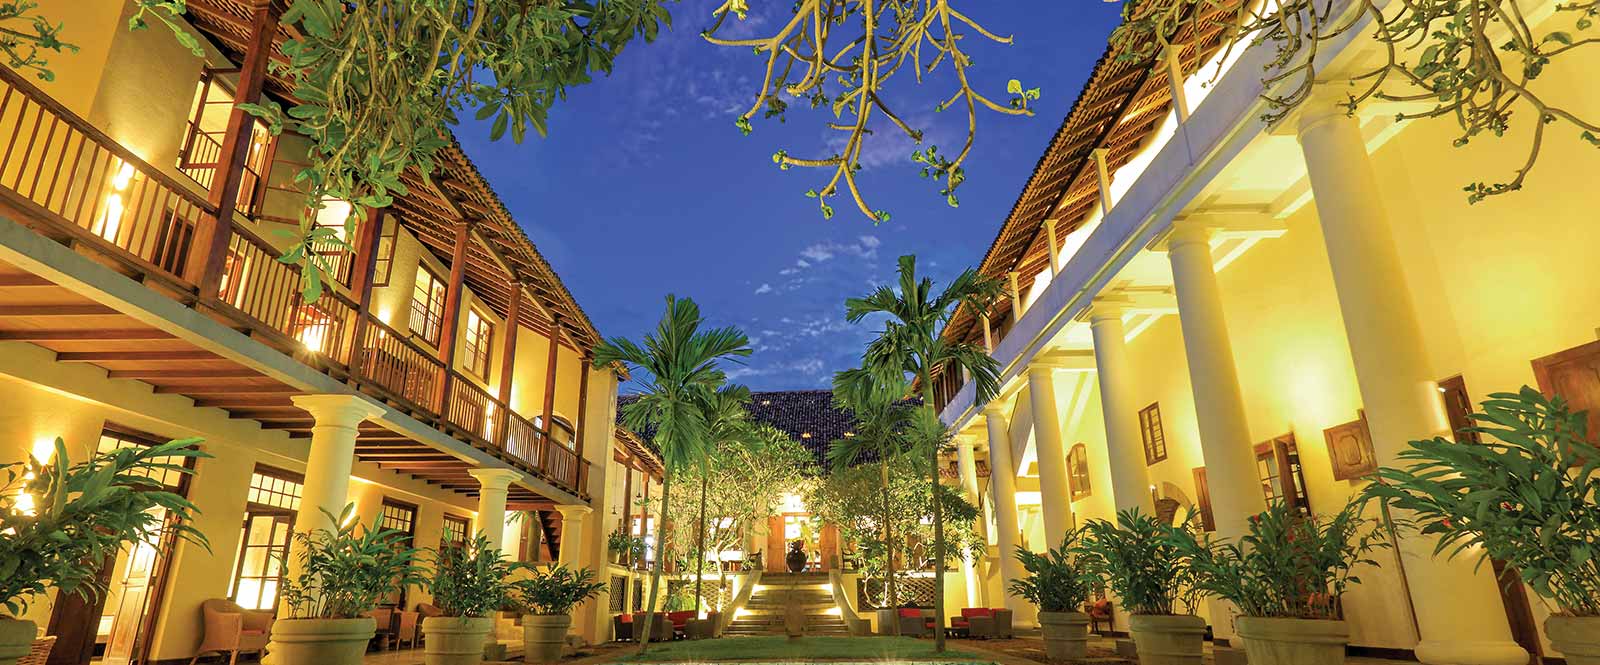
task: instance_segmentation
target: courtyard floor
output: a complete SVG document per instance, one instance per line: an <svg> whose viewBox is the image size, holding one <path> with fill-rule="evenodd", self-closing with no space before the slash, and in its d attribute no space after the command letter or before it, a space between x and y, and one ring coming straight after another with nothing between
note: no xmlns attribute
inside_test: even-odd
<svg viewBox="0 0 1600 665"><path fill-rule="evenodd" d="M700 663L746 661L786 662L907 662L994 663L998 665L1038 665L1045 662L1042 639L1022 636L1007 640L949 640L947 652L935 658L931 641L910 638L850 637L824 637L802 638L792 643L782 637L731 637L714 640L672 642L653 646L644 659L636 658L637 645L630 643L609 643L585 647L563 659L562 665L599 665L639 663ZM421 665L422 650L400 650L368 654L362 665ZM1090 643L1090 662L1110 664L1127 662L1115 658L1115 642L1109 638L1093 637ZM1348 658L1345 665L1394 665L1405 661L1364 658ZM1213 663L1208 652L1206 664Z"/></svg>

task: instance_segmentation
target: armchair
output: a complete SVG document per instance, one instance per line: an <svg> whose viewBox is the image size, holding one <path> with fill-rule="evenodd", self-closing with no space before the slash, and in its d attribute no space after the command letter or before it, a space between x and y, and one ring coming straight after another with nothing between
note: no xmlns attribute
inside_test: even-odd
<svg viewBox="0 0 1600 665"><path fill-rule="evenodd" d="M228 653L230 665L236 663L240 652L263 653L270 639L271 629L275 616L273 612L246 610L230 600L224 599L212 599L202 602L203 634L201 644L189 664L193 665L201 655L212 653Z"/></svg>
<svg viewBox="0 0 1600 665"><path fill-rule="evenodd" d="M896 615L900 635L910 637L921 637L931 634L931 629L928 620L919 608L899 608Z"/></svg>
<svg viewBox="0 0 1600 665"><path fill-rule="evenodd" d="M408 644L414 649L418 644L419 612L415 611L399 611L398 616L398 634L396 638L396 648L402 648Z"/></svg>
<svg viewBox="0 0 1600 665"><path fill-rule="evenodd" d="M1089 616L1091 624L1091 633L1100 634L1099 623L1103 621L1107 624L1108 628L1112 625L1113 615L1113 607L1111 600L1100 600L1085 604L1084 613Z"/></svg>
<svg viewBox="0 0 1600 665"><path fill-rule="evenodd" d="M613 616L614 640L620 642L627 641L631 641L635 640L633 632L634 623L631 614L619 614Z"/></svg>

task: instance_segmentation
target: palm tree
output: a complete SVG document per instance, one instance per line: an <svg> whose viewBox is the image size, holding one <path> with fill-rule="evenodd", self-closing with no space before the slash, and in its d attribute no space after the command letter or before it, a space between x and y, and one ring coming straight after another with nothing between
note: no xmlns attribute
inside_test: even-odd
<svg viewBox="0 0 1600 665"><path fill-rule="evenodd" d="M980 345L941 338L940 332L962 302L979 303L994 299L1002 285L969 269L957 276L942 292L935 294L933 280L917 277L914 254L898 258L898 285L883 285L865 297L846 300L846 319L854 324L874 315L887 315L883 330L868 344L860 370L847 370L840 379L859 392L864 381L886 386L896 378L913 377L919 386L923 409L937 421L932 388L933 376L950 371L968 373L975 387L975 404L985 403L999 391L999 366ZM930 446L930 494L932 501L935 553L935 620L937 626L944 626L944 564L947 559L942 514L938 499L940 446ZM935 630L935 651L944 651L944 631Z"/></svg>
<svg viewBox="0 0 1600 665"><path fill-rule="evenodd" d="M719 360L751 355L747 336L734 327L700 330L704 320L698 307L691 299L668 295L664 316L653 333L645 335L642 346L620 336L606 339L593 348L594 366L598 368L620 363L643 373L644 388L639 399L622 408L624 423L636 431L654 431L653 439L660 453L664 467L660 515L666 515L671 480L676 470L699 458L708 433L708 424L699 403L723 381L724 374L716 367ZM662 576L665 556L656 556L640 644L641 653L647 648ZM665 543L665 518L657 521L657 549Z"/></svg>
<svg viewBox="0 0 1600 665"><path fill-rule="evenodd" d="M894 377L886 384L880 384L857 368L837 373L834 383L834 400L839 407L852 413L856 421L854 436L831 442L828 451L828 461L833 469L842 469L867 458L875 458L879 466L883 513L882 522L884 549L886 558L885 607L892 608L897 604L892 520L890 498L890 467L910 452L905 434L913 412L904 399L911 389L903 377Z"/></svg>
<svg viewBox="0 0 1600 665"><path fill-rule="evenodd" d="M695 591L695 610L698 616L702 600L702 586L706 533L706 503L711 472L710 464L712 456L725 447L736 445L752 437L746 405L751 399L750 390L745 386L729 384L699 397L699 405L706 423L707 437L701 451L700 469L701 483L697 530Z"/></svg>

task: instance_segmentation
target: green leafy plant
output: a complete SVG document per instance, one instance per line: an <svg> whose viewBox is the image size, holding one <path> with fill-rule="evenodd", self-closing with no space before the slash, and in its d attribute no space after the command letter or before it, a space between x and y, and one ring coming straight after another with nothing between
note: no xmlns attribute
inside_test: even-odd
<svg viewBox="0 0 1600 665"><path fill-rule="evenodd" d="M595 581L593 571L585 568L573 570L561 564L544 571L534 571L532 576L512 581L512 598L528 614L543 616L568 615L577 604L595 597L606 587L604 583Z"/></svg>
<svg viewBox="0 0 1600 665"><path fill-rule="evenodd" d="M1027 573L1026 577L1011 581L1009 594L1029 600L1040 612L1079 612L1093 590L1095 578L1078 560L1079 530L1068 531L1059 547L1042 554L1033 552L1019 546L1015 555Z"/></svg>
<svg viewBox="0 0 1600 665"><path fill-rule="evenodd" d="M1390 546L1376 520L1364 519L1359 502L1351 502L1334 515L1310 518L1279 500L1249 519L1248 530L1236 543L1213 541L1210 536L1185 529L1172 530L1172 541L1193 572L1197 589L1234 603L1245 616L1318 619L1340 619L1339 601L1348 587L1361 581L1350 572L1357 566L1379 564L1370 558L1373 552Z"/></svg>
<svg viewBox="0 0 1600 665"><path fill-rule="evenodd" d="M75 45L63 42L58 38L64 27L63 23L52 24L43 17L33 13L39 3L26 0L7 0L0 3L0 52L6 56L6 65L13 69L21 71L33 70L38 78L45 81L54 81L54 74L42 52L76 52L80 49ZM2 27L12 23L18 27Z"/></svg>
<svg viewBox="0 0 1600 665"><path fill-rule="evenodd" d="M9 615L21 616L35 598L52 588L92 600L107 590L99 575L105 561L126 545L139 542L155 543L166 530L181 539L208 547L205 536L187 524L198 510L188 501L155 480L173 474L189 474L187 459L211 457L197 448L200 439L182 439L155 446L132 446L98 454L76 464L70 463L64 440L56 438L51 459L42 463L34 459L2 465L7 480L0 488L0 604Z"/></svg>
<svg viewBox="0 0 1600 665"><path fill-rule="evenodd" d="M1119 512L1115 523L1105 520L1091 520L1084 527L1077 560L1089 571L1107 584L1130 613L1146 615L1174 615L1192 613L1197 594L1193 571L1175 543L1174 528L1135 508Z"/></svg>
<svg viewBox="0 0 1600 665"><path fill-rule="evenodd" d="M408 536L401 531L365 526L355 519L355 505L346 505L339 516L322 511L332 523L337 524L336 530L318 529L294 534L292 551L299 564L300 578L284 580L280 598L288 610L288 619L337 619L356 618L376 607L381 599L407 586L426 583L416 562L418 551L407 544Z"/></svg>
<svg viewBox="0 0 1600 665"><path fill-rule="evenodd" d="M642 557L645 549L644 539L629 533L624 526L620 525L607 536L607 547L609 552L624 555L630 555L635 559Z"/></svg>
<svg viewBox="0 0 1600 665"><path fill-rule="evenodd" d="M1423 534L1438 536L1435 555L1476 557L1480 566L1488 559L1504 560L1541 597L1554 602L1557 613L1574 616L1600 616L1600 564L1595 557L1600 526L1600 479L1596 479L1600 451L1587 443L1586 414L1573 412L1563 398L1549 398L1526 385L1517 393L1492 393L1474 417L1483 443L1459 443L1443 438L1414 441L1397 456L1404 468L1380 467L1377 481L1366 488L1364 496L1408 513Z"/></svg>
<svg viewBox="0 0 1600 665"><path fill-rule="evenodd" d="M510 577L524 565L504 558L499 548L492 547L483 533L478 533L462 547L444 547L432 552L432 577L423 583L433 597L433 602L447 617L486 617L507 604L511 590Z"/></svg>

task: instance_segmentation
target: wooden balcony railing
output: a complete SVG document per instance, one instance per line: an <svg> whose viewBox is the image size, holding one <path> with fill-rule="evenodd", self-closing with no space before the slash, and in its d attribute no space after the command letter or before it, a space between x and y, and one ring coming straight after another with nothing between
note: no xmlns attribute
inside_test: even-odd
<svg viewBox="0 0 1600 665"><path fill-rule="evenodd" d="M215 210L195 189L164 174L48 96L10 68L0 67L0 205L15 209L44 234L86 246L140 274L163 281L189 305L202 304L250 329L265 341L323 371L353 382L477 447L493 451L566 490L584 496L589 463L567 447L550 441L536 426L476 384L448 368L438 358L331 288L313 303L302 299L300 267L278 261L279 250L258 237L249 226L234 219L217 293L201 293L183 276L197 228L215 218Z"/></svg>

